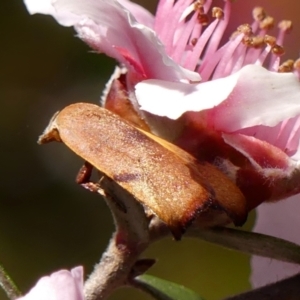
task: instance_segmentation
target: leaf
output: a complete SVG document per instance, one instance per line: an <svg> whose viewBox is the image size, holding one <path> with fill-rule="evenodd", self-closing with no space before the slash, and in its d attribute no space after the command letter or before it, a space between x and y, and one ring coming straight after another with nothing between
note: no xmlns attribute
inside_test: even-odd
<svg viewBox="0 0 300 300"><path fill-rule="evenodd" d="M260 300L283 300L281 299L297 300L299 299L300 291L300 274L296 274L296 275L274 283L268 285L260 288L237 295L226 298L222 300L255 300L259 299Z"/></svg>
<svg viewBox="0 0 300 300"><path fill-rule="evenodd" d="M134 281L134 287L138 288L151 295L156 299L161 300L205 300L193 291L181 285L149 275L143 275L138 277Z"/></svg>
<svg viewBox="0 0 300 300"><path fill-rule="evenodd" d="M208 242L212 243L231 249L246 253L270 258L286 262L300 264L300 246L291 242L278 238L262 234L244 231L228 228L215 228L206 230L200 229L193 229L186 234L191 237L197 237Z"/></svg>

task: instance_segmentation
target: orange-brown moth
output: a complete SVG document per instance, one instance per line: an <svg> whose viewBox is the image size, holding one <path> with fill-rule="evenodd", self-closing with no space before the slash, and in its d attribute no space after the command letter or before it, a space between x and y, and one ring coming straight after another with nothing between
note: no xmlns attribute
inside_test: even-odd
<svg viewBox="0 0 300 300"><path fill-rule="evenodd" d="M237 225L243 224L247 216L247 210L245 198L236 185L214 166L205 162L200 162L186 152L174 145L156 136L137 128L109 111L96 105L85 103L77 103L67 107L53 117L45 131L39 139L39 143L43 144L54 140L63 142L74 152L97 169L112 179L133 195L135 199L152 210L158 217L168 225L175 237L179 238L186 228L194 220L201 226L223 225L232 222Z"/></svg>

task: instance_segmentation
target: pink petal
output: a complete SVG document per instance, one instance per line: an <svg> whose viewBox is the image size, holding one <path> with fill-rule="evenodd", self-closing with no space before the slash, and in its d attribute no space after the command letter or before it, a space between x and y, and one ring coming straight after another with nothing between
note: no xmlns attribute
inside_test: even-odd
<svg viewBox="0 0 300 300"><path fill-rule="evenodd" d="M295 167L295 163L280 149L264 141L262 141L252 136L248 136L240 134L229 134L223 133L222 135L225 142L240 152L247 157L254 166L261 171L265 168L264 172L274 170L282 170L285 176L287 176L288 171L293 171Z"/></svg>
<svg viewBox="0 0 300 300"><path fill-rule="evenodd" d="M56 19L58 23L64 26L72 26L78 22L79 22L80 18L80 16L79 16L67 11L56 11L53 5L54 1L56 0L24 0L24 5L25 3L26 7L30 14L34 14L38 13L51 15L52 16Z"/></svg>
<svg viewBox="0 0 300 300"><path fill-rule="evenodd" d="M148 10L141 6L135 3L128 0L118 0L118 2L128 10L129 10L132 15L133 15L138 22L150 28L153 28L154 24L154 17Z"/></svg>
<svg viewBox="0 0 300 300"><path fill-rule="evenodd" d="M300 207L300 196L296 195L287 199L287 200L274 203L265 203L259 206L257 210L257 219L253 231L285 239L295 243L300 244L300 237L298 229L300 225L299 213ZM282 279L300 272L300 266L288 263L281 262L267 258L265 258L254 256L251 261L252 271L250 280L254 288L262 286Z"/></svg>
<svg viewBox="0 0 300 300"><path fill-rule="evenodd" d="M56 0L23 0L30 14L34 14L39 13L52 15L61 25L66 26L72 26L78 22L81 17L77 15L71 13L63 12L56 11L54 7ZM143 7L135 3L128 0L117 0L121 5L131 12L138 22L152 28L154 24L154 16L147 10Z"/></svg>
<svg viewBox="0 0 300 300"><path fill-rule="evenodd" d="M83 267L79 266L79 267L74 268L70 271L66 270L61 270L57 272L53 273L49 276L42 277L32 289L25 296L18 299L19 300L84 300L83 291Z"/></svg>
<svg viewBox="0 0 300 300"><path fill-rule="evenodd" d="M300 111L300 85L298 79L291 73L277 73L268 71L262 67L253 65L249 65L239 70L239 76L236 85L227 99L216 108L211 111L212 115L208 116L212 121L216 129L224 131L231 132L241 129L257 125L274 126L280 122L293 117L299 115Z"/></svg>
<svg viewBox="0 0 300 300"><path fill-rule="evenodd" d="M300 156L300 150L299 146L300 136L300 115L292 118L285 120L279 123L275 127L264 126L260 125L251 127L236 131L236 133L239 133L250 136L254 136L255 138L268 143L282 150L283 151L294 160L299 160Z"/></svg>
<svg viewBox="0 0 300 300"><path fill-rule="evenodd" d="M53 15L62 24L73 25L81 38L95 50L99 52L103 52L124 64L130 69L138 73L141 78L155 78L173 81L185 81L190 80L197 81L201 80L199 74L183 68L176 63L166 54L164 46L159 40L155 32L150 28L138 22L132 13L115 0L56 0L53 4L55 12L49 8L49 0L47 1L48 13ZM26 0L29 11L37 12L38 6L33 5L31 1ZM134 11L140 19L141 16L141 10L135 8ZM70 16L71 19L62 21L60 16ZM43 9L41 13L47 13L47 9Z"/></svg>
<svg viewBox="0 0 300 300"><path fill-rule="evenodd" d="M234 76L230 76L225 78L198 84L191 84L176 82L178 83L159 80L146 80L139 83L135 86L136 90L136 97L140 105L140 109L144 110L158 116L165 116L171 119L177 119L186 112L191 111L199 111L211 108L218 105L229 96L236 82L236 75Z"/></svg>
<svg viewBox="0 0 300 300"><path fill-rule="evenodd" d="M156 81L145 81L138 84L136 92L138 101L142 109L159 116L166 116L172 119L176 119L186 112L191 111L199 111L212 108L208 113L209 125L217 130L230 132L257 125L273 126L282 121L294 117L300 113L300 85L296 77L291 73L279 73L271 72L260 66L254 65L249 65L244 67L236 73L227 77L220 79L202 83L188 87L180 83L171 85L166 82Z"/></svg>

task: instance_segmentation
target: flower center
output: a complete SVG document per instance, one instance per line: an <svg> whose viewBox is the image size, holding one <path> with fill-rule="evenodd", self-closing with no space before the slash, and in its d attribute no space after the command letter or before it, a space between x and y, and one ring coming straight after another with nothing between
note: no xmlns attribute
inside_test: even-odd
<svg viewBox="0 0 300 300"><path fill-rule="evenodd" d="M262 7L255 7L252 12L253 22L251 25L245 24L238 27L236 32L232 34L228 42L223 45L220 45L226 28L230 20L232 1L226 0L223 8L217 7L212 7L214 0L203 0L191 1L183 0L173 1L161 0L158 6L154 28L164 45L169 56L180 65L186 68L200 73L202 78L202 82L227 76L239 70L244 66L248 64L256 64L266 66L270 71L287 72L293 72L299 77L299 72L300 60L296 61L288 60L280 65L280 58L284 53L283 42L286 34L290 32L292 28L292 22L286 20L280 22L278 26L279 30L277 37L268 35L269 30L273 28L275 24L274 18L268 15Z"/></svg>

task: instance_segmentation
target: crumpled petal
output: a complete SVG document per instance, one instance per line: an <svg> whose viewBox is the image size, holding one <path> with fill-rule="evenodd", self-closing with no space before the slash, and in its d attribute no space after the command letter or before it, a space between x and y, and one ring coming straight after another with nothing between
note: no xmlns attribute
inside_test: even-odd
<svg viewBox="0 0 300 300"><path fill-rule="evenodd" d="M136 97L140 106L140 109L151 113L158 116L165 116L171 119L177 119L186 112L191 111L199 111L212 108L228 97L234 86L236 81L234 77L226 77L226 78L213 81L209 81L202 84L193 84L176 82L172 82L152 79L143 81L135 85Z"/></svg>
<svg viewBox="0 0 300 300"><path fill-rule="evenodd" d="M300 116L295 116L295 117L285 120L279 123L273 127L259 125L248 128L242 129L235 132L236 133L240 133L249 136L253 136L257 139L264 141L282 150L289 156L295 160L299 160L300 156L300 149L299 145L300 137Z"/></svg>
<svg viewBox="0 0 300 300"><path fill-rule="evenodd" d="M296 165L295 161L294 161L279 148L272 145L264 141L257 139L256 137L239 134L229 134L223 133L222 136L225 142L240 152L249 159L253 166L255 166L259 171L264 172L269 172L277 170L278 172L282 171L282 175L286 176L293 171Z"/></svg>
<svg viewBox="0 0 300 300"><path fill-rule="evenodd" d="M300 245L300 237L298 229L300 225L299 210L300 212L300 195L291 197L284 201L273 203L265 203L260 205L257 209L257 216L255 225L253 231L281 238L295 243ZM254 256L251 260L251 267L252 271L250 279L253 289L270 283L275 282L298 273L300 272L300 266L294 264L282 262L268 258Z"/></svg>
<svg viewBox="0 0 300 300"><path fill-rule="evenodd" d="M138 22L132 14L116 0L57 0L52 2L55 10L55 12L49 8L49 0L48 0L42 8L42 13L48 13L54 16L63 25L73 25L81 38L95 50L99 52L103 52L124 64L130 69L135 71L142 79L153 78L172 81L186 81L191 80L196 81L200 81L200 74L183 68L176 63L166 54L164 46L160 41L154 31L150 28ZM27 9L31 12L38 12L37 8L33 0L26 0ZM70 16L68 21L61 17Z"/></svg>
<svg viewBox="0 0 300 300"><path fill-rule="evenodd" d="M136 3L132 2L128 0L118 0L118 2L128 10L130 11L130 12L135 18L138 22L150 28L153 28L154 24L154 17L148 10L141 6Z"/></svg>
<svg viewBox="0 0 300 300"><path fill-rule="evenodd" d="M70 271L66 270L61 270L52 274L49 276L42 277L32 289L24 296L17 300L84 300L83 289L83 267L79 266L74 268Z"/></svg>
<svg viewBox="0 0 300 300"><path fill-rule="evenodd" d="M186 112L191 111L198 111L210 109L207 114L208 124L217 130L228 132L233 132L241 129L258 125L273 126L286 119L292 118L300 113L300 85L296 77L291 73L279 73L271 72L260 66L254 65L247 65L234 74L224 78L194 85L187 85L180 83L170 85L165 82L149 80L137 84L136 89L136 93L137 99L142 109L158 116L165 116L172 119L176 119Z"/></svg>

